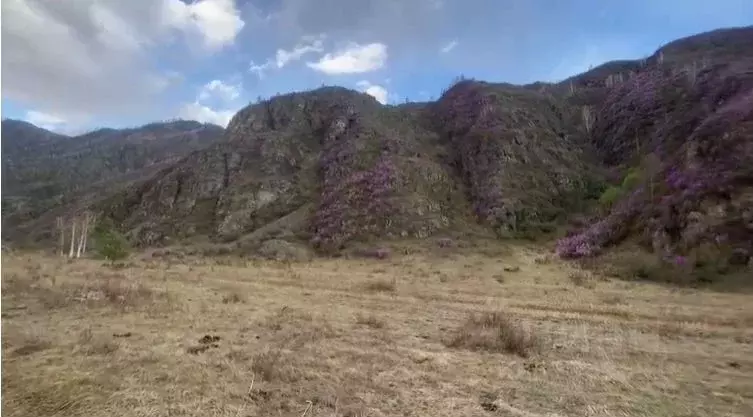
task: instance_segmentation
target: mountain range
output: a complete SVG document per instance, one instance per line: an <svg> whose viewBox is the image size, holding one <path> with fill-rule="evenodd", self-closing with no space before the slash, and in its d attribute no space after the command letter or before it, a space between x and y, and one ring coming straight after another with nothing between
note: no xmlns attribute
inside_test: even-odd
<svg viewBox="0 0 753 417"><path fill-rule="evenodd" d="M458 78L435 102L382 105L369 95L335 86L277 96L239 110L226 128L187 121L156 123L134 129L104 129L74 137L62 136L14 119L2 121L3 195L3 239L26 244L54 241L55 218L90 209L111 220L136 246L149 247L204 241L245 252L256 250L272 239L335 254L351 246L403 239L533 236L571 226L556 248L561 257L593 257L609 247L631 238L652 251L674 256L696 256L699 251L732 254L747 262L753 252L753 27L719 29L671 42L644 59L609 62L560 82L515 85Z"/></svg>

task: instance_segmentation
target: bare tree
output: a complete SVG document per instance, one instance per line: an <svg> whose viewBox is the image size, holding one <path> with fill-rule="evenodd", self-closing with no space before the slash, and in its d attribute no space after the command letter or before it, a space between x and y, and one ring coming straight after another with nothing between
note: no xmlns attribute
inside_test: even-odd
<svg viewBox="0 0 753 417"><path fill-rule="evenodd" d="M75 239L76 233L76 219L75 217L71 220L72 224L71 229L71 233L70 248L68 257L71 258L74 256Z"/></svg>
<svg viewBox="0 0 753 417"><path fill-rule="evenodd" d="M594 121L594 115L591 109L591 107L586 105L587 106L582 106L582 116L586 131L586 132L590 132L592 128Z"/></svg>
<svg viewBox="0 0 753 417"><path fill-rule="evenodd" d="M86 230L84 235L83 252L81 252L85 255L87 249L89 230L90 226L95 223L96 219L94 215L89 212L87 212L86 223Z"/></svg>
<svg viewBox="0 0 753 417"><path fill-rule="evenodd" d="M85 244L86 234L87 236L89 217L89 213L85 212L81 221L81 228L78 240L78 244L76 254L76 258L80 258L83 248Z"/></svg>

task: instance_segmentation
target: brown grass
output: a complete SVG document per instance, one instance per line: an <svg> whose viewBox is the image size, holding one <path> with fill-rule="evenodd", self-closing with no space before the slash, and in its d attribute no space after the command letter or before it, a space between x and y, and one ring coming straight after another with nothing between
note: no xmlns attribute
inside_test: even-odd
<svg viewBox="0 0 753 417"><path fill-rule="evenodd" d="M508 314L499 311L479 314L471 314L469 318L457 328L452 337L446 341L447 346L457 348L464 348L472 350L483 350L491 352L513 353L525 358L540 348L540 340L535 334L520 323L510 318Z"/></svg>
<svg viewBox="0 0 753 417"><path fill-rule="evenodd" d="M4 416L143 416L147 415L216 416L459 416L750 416L753 412L753 295L669 286L638 281L605 280L598 271L586 272L543 254L535 247L487 247L483 253L445 247L438 256L426 251L393 256L389 262L365 259L316 260L304 263L230 259L217 260L188 255L180 259L150 258L113 269L86 258L69 263L53 257L15 252L2 256L2 410ZM504 272L509 265L520 266L519 272Z"/></svg>
<svg viewBox="0 0 753 417"><path fill-rule="evenodd" d="M378 279L367 283L364 287L366 291L373 292L397 292L397 283L395 278L390 280L382 279Z"/></svg>
<svg viewBox="0 0 753 417"><path fill-rule="evenodd" d="M367 326L376 329L380 329L386 327L386 323L382 320L373 315L363 315L359 313L356 317L356 324Z"/></svg>

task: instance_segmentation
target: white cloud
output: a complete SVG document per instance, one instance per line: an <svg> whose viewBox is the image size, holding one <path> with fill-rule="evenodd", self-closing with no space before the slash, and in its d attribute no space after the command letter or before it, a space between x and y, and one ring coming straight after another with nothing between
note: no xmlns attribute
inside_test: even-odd
<svg viewBox="0 0 753 417"><path fill-rule="evenodd" d="M323 44L324 34L317 36L304 36L301 41L290 50L280 49L277 50L274 58L267 59L263 64L257 64L252 60L249 66L249 72L256 73L259 78L264 78L267 71L275 67L280 69L292 62L300 60L304 55L323 51Z"/></svg>
<svg viewBox="0 0 753 417"><path fill-rule="evenodd" d="M250 62L249 67L249 72L255 73L260 79L264 78L266 71L272 67L272 61L270 60L262 64L257 64L253 61Z"/></svg>
<svg viewBox="0 0 753 417"><path fill-rule="evenodd" d="M373 71L381 68L385 66L387 59L387 46L381 43L373 43L365 45L360 45L355 43L351 43L345 48L334 53L329 53L322 57L319 61L306 63L310 68L330 75L362 73Z"/></svg>
<svg viewBox="0 0 753 417"><path fill-rule="evenodd" d="M156 99L167 88L176 84L176 77L168 71L155 71L153 51L181 38L172 35L194 34L201 37L205 45L215 47L229 44L243 25L233 0L201 0L187 5L178 0L87 0L65 1L30 0L3 0L2 5L2 51L3 97L28 108L37 109L71 120L99 116L150 114L163 107Z"/></svg>
<svg viewBox="0 0 753 417"><path fill-rule="evenodd" d="M440 50L441 53L448 53L454 49L458 44L458 41L456 40L452 40L452 41L443 46Z"/></svg>
<svg viewBox="0 0 753 417"><path fill-rule="evenodd" d="M372 84L368 81L360 81L356 84L359 89L367 94L371 95L373 97L382 104L387 104L389 100L389 93L383 86Z"/></svg>
<svg viewBox="0 0 753 417"><path fill-rule="evenodd" d="M211 123L226 127L236 111L232 110L215 110L196 101L196 102L184 104L179 111L179 117L183 119L194 120L203 123Z"/></svg>
<svg viewBox="0 0 753 417"><path fill-rule="evenodd" d="M209 82L203 86L198 96L199 100L206 100L214 96L226 101L232 101L239 98L242 87L239 85L231 85L216 79Z"/></svg>
<svg viewBox="0 0 753 417"><path fill-rule="evenodd" d="M24 120L37 126L57 133L69 135L78 135L83 133L87 130L81 118L77 119L72 119L66 118L57 114L34 110L28 110L25 115Z"/></svg>
<svg viewBox="0 0 753 417"><path fill-rule="evenodd" d="M239 100L242 92L242 86L231 84L221 80L215 79L208 82L200 88L198 93L194 102L183 104L178 112L178 118L194 120L204 123L211 123L226 127L232 117L240 106Z"/></svg>
<svg viewBox="0 0 753 417"><path fill-rule="evenodd" d="M237 8L234 0L202 0L187 4L179 0L163 0L164 22L168 25L179 28L198 31L202 36L205 46L209 48L219 48L233 43L235 38L246 23L240 18L240 12Z"/></svg>
<svg viewBox="0 0 753 417"><path fill-rule="evenodd" d="M279 48L276 53L276 64L278 68L282 68L291 61L296 61L302 58L306 54L316 52L323 52L323 41L321 36L313 38L311 37L306 37L303 42L296 45L292 50L288 51Z"/></svg>
<svg viewBox="0 0 753 417"><path fill-rule="evenodd" d="M57 115L31 110L26 113L25 118L26 121L42 128L53 131L60 131L67 122L65 119Z"/></svg>

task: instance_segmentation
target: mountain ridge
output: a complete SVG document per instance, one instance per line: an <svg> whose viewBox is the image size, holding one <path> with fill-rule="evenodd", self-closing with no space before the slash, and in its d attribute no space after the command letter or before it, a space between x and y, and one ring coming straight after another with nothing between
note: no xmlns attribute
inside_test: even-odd
<svg viewBox="0 0 753 417"><path fill-rule="evenodd" d="M160 123L150 123L136 128L118 129L105 128L74 136L61 135L19 120L3 119L2 124L2 160L4 225L12 225L37 216L44 211L62 204L89 188L125 181L129 177L146 175L158 166L168 164L222 136L224 129L219 126L190 121L175 121Z"/></svg>
<svg viewBox="0 0 753 417"><path fill-rule="evenodd" d="M592 256L630 236L640 236L653 250L686 255L723 233L731 249L752 253L748 238L753 235L753 215L744 205L752 172L736 168L719 171L715 160L735 156L734 163L747 163L749 156L753 61L753 26L706 32L665 44L647 59L612 61L557 83L535 83L522 86L459 79L434 102L384 106L366 94L336 86L281 95L239 110L219 139L184 154L147 176L88 206L111 218L139 246L160 246L205 239L245 251L254 250L270 239L296 242L332 254L358 244L374 245L383 240L453 236L460 238L470 233L492 237L520 237L552 232L580 212L591 217L591 227L573 231L557 247L564 257ZM719 172L726 180L707 178L708 183L730 188L728 195L713 195L730 215L714 221L708 211L711 185L676 191L672 172L689 171L693 167ZM49 236L49 218L28 222L21 228L27 236ZM603 202L611 186L615 201ZM726 138L714 148L708 138ZM707 152L719 152L725 156L710 160ZM690 226L693 218L711 224ZM739 231L722 233L733 224ZM689 228L702 229L691 238Z"/></svg>

